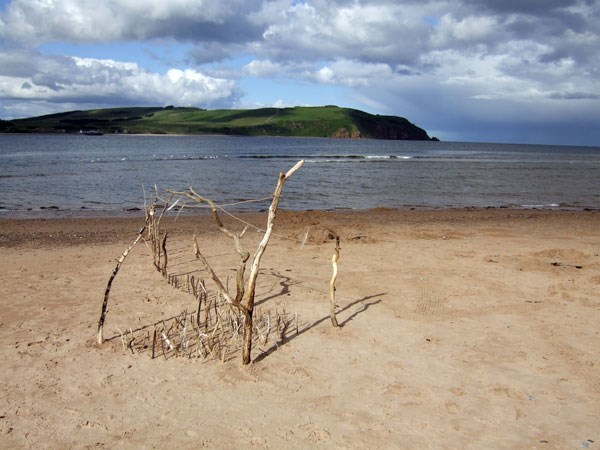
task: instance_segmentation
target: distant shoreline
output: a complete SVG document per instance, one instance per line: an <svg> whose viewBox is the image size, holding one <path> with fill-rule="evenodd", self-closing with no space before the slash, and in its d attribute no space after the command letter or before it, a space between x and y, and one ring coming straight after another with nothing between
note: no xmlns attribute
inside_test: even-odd
<svg viewBox="0 0 600 450"><path fill-rule="evenodd" d="M304 210L280 209L279 214L310 214L314 213L327 214L368 215L382 212L386 212L393 216L400 216L408 214L423 214L427 215L444 214L450 214L456 216L478 214L511 214L515 215L542 214L589 214L600 213L600 208L550 207L539 206L533 207L501 206L475 207L413 207L396 208L388 207L378 207L363 209L340 208L323 210L313 209ZM61 209L53 206L30 210L12 210L0 208L0 221L26 221L95 220L136 220L144 217L143 209L139 207L134 207L117 211L84 209L76 210ZM177 215L179 219L190 219L211 215L210 208L201 208L177 213L172 213L166 217ZM266 213L266 208L257 211L228 209L233 215L262 215Z"/></svg>

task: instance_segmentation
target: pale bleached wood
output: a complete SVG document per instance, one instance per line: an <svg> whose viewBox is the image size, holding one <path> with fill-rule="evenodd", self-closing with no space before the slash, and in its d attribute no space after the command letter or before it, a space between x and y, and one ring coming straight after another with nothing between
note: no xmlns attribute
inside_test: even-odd
<svg viewBox="0 0 600 450"><path fill-rule="evenodd" d="M246 319L244 335L243 352L243 364L248 365L251 361L252 339L252 329L253 325L252 320L254 308L256 282L259 271L261 259L265 251L271 236L278 207L285 182L304 164L304 160L300 160L290 169L285 173L280 173L278 181L269 210L267 221L267 227L262 239L252 260L251 270L248 281L247 298L245 307L246 309Z"/></svg>
<svg viewBox="0 0 600 450"><path fill-rule="evenodd" d="M332 276L330 282L330 317L333 327L338 327L339 325L337 321L336 314L336 309L337 307L335 299L336 288L335 283L337 278L338 272L338 265L337 265L340 255L340 247L339 245L340 241L339 236L336 236L336 244L333 256L332 257Z"/></svg>
<svg viewBox="0 0 600 450"><path fill-rule="evenodd" d="M194 235L194 251L196 258L202 262L226 302L243 312L245 319L244 330L243 353L242 357L244 365L250 364L251 360L253 321L253 316L255 299L256 283L260 267L261 260L270 239L284 184L304 164L304 160L300 160L290 169L285 173L280 173L277 185L272 197L267 220L267 227L262 239L253 257L251 268L246 291L246 305L242 303L244 292L244 276L246 264L250 254L244 250L240 240L246 229L240 234L231 233L223 224L218 215L218 206L210 200L194 192L192 188L186 192L170 191L171 195L181 195L198 202L204 202L209 204L212 210L214 218L220 230L228 236L233 239L236 250L240 256L241 261L238 270L236 282L237 291L235 299L229 292L200 251L196 237Z"/></svg>
<svg viewBox="0 0 600 450"><path fill-rule="evenodd" d="M243 306L238 303L236 303L235 299L231 296L221 281L201 252L200 252L196 237L194 235L194 246L195 254L196 258L202 262L209 274L214 283L215 283L221 292L226 301L231 304L238 307Z"/></svg>

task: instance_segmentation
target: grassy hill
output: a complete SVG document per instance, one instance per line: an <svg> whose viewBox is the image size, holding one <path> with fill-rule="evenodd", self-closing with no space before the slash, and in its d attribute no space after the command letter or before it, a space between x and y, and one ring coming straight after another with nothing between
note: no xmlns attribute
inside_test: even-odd
<svg viewBox="0 0 600 450"><path fill-rule="evenodd" d="M154 134L206 134L290 136L424 140L430 140L427 132L401 117L372 115L362 111L334 106L315 107L265 108L250 110L206 110L195 108L169 106L165 107L135 107L74 111L29 118L0 122L0 131L5 132L32 133L48 132L75 133L88 130L96 130L107 133Z"/></svg>

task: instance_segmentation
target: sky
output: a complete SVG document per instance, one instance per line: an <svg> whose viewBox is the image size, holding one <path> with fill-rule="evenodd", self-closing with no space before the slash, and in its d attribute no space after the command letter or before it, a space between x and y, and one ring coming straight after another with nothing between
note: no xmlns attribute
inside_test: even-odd
<svg viewBox="0 0 600 450"><path fill-rule="evenodd" d="M72 110L124 106L194 106L208 109L336 105L378 114L402 116L444 141L502 142L600 146L600 0L143 0L0 0L0 118L6 120Z"/></svg>

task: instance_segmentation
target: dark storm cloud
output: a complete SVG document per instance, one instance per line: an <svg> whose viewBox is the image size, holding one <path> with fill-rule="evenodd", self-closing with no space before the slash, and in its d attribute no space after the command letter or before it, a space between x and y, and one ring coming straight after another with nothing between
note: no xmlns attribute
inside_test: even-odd
<svg viewBox="0 0 600 450"><path fill-rule="evenodd" d="M245 42L259 38L262 32L261 28L247 19L260 8L262 2L236 0L225 2L210 0L202 2L194 1L165 2L161 0L148 0L144 2L121 2L117 0L107 0L100 2L89 0L66 0L58 2L50 2L14 0L5 10L0 21L0 35L17 43L38 43L50 40L80 43L169 38L190 41Z"/></svg>
<svg viewBox="0 0 600 450"><path fill-rule="evenodd" d="M227 44L251 42L261 38L262 28L249 22L245 15L237 15L215 22L203 20L192 17L178 17L165 21L158 22L142 27L138 30L125 31L122 36L126 39L152 39L169 38L189 42L202 42Z"/></svg>
<svg viewBox="0 0 600 450"><path fill-rule="evenodd" d="M558 10L564 10L570 7L577 6L582 3L594 3L592 2L583 2L579 0L462 0L463 8L471 11L482 12L489 12L505 14L524 14L538 16L543 16Z"/></svg>
<svg viewBox="0 0 600 450"><path fill-rule="evenodd" d="M564 100L562 99L569 100L596 100L600 99L600 94L583 92L568 92L564 93L554 93L550 95L550 98L555 99Z"/></svg>

